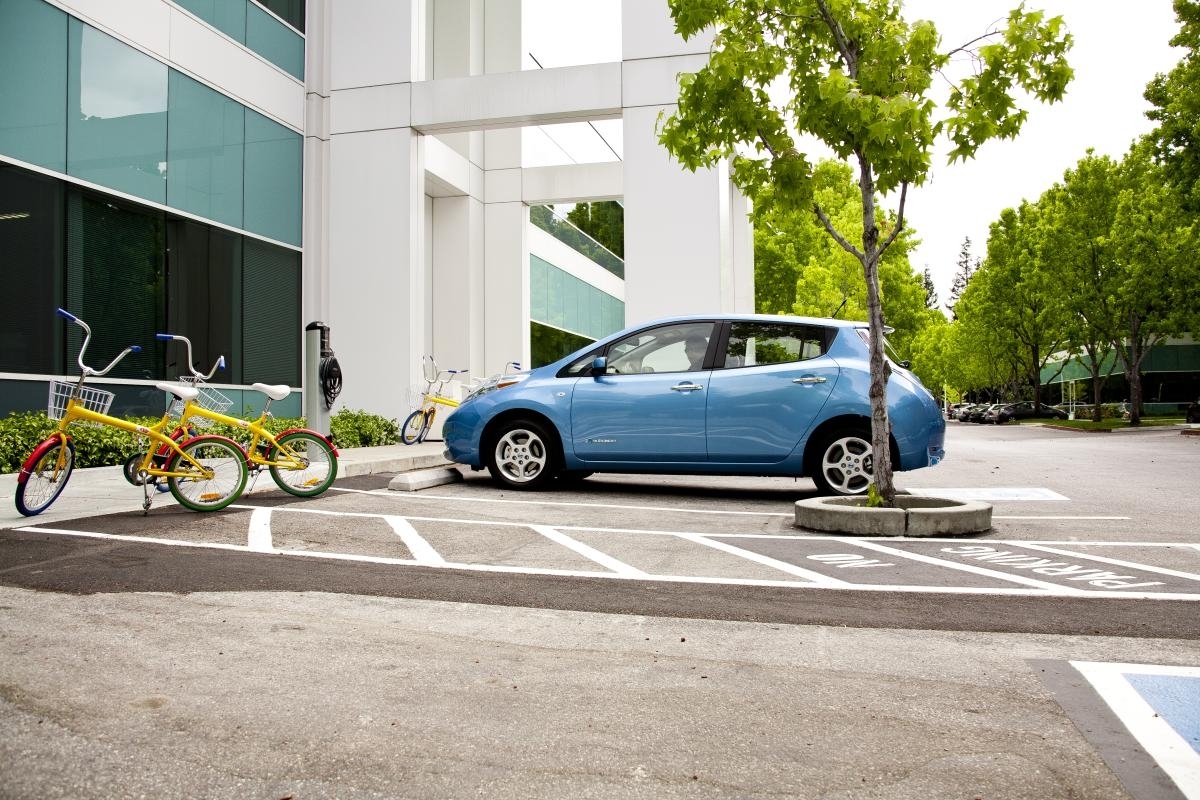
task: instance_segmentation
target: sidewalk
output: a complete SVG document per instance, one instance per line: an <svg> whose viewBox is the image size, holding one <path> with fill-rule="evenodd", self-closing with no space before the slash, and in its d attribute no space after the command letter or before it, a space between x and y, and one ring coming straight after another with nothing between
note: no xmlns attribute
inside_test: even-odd
<svg viewBox="0 0 1200 800"><path fill-rule="evenodd" d="M14 498L17 473L0 474L0 529L12 528L35 524L44 525L77 518L140 510L143 501L142 488L129 485L123 476L121 466L75 469L64 492L49 509L34 517L25 517L16 510ZM338 478L380 473L401 473L444 466L449 463L443 457L444 443L439 441L431 441L409 446L401 444L377 447L339 449ZM153 501L155 507L176 502L170 492L157 493ZM270 476L261 476L259 487L275 488Z"/></svg>

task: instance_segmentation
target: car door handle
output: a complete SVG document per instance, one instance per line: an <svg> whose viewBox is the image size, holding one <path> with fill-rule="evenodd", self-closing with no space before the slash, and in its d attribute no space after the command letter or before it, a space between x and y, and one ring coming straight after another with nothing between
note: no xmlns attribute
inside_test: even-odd
<svg viewBox="0 0 1200 800"><path fill-rule="evenodd" d="M826 377L808 375L798 378L792 380L793 383L803 385L810 385L821 384L827 382Z"/></svg>
<svg viewBox="0 0 1200 800"><path fill-rule="evenodd" d="M704 386L694 383L681 383L670 387L672 391L690 392L703 390Z"/></svg>

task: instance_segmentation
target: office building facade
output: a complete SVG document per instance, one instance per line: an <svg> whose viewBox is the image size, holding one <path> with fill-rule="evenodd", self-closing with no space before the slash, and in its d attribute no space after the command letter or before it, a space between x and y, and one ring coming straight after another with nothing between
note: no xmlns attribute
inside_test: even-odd
<svg viewBox="0 0 1200 800"><path fill-rule="evenodd" d="M96 333L88 361L105 359L129 342L146 347L111 375L119 411L153 410L152 382L179 374L183 355L153 340L159 330L191 336L203 363L224 353L231 367L219 378L241 408L257 403L251 382L302 384L306 324L323 321L346 377L338 406L402 416L426 353L479 377L534 357L539 341L582 342L632 322L672 313L752 310L752 245L743 202L721 169L692 174L680 169L657 143L655 124L677 95L677 75L704 63L708 41L683 42L674 34L665 1L624 0L621 6L621 61L522 70L522 0L0 0L0 275L2 413L43 404L46 378L74 373L78 338L52 312L62 305L90 322ZM530 208L595 200L620 200L625 210L624 262L615 270L584 256L530 221ZM534 125L621 119L619 160L529 167L521 143ZM302 413L298 391L283 412Z"/></svg>

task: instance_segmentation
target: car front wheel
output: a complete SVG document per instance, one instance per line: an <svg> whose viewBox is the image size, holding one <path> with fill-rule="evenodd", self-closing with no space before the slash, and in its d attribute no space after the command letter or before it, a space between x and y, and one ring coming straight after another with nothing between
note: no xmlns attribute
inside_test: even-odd
<svg viewBox="0 0 1200 800"><path fill-rule="evenodd" d="M860 432L838 431L824 437L819 445L817 469L812 476L821 494L856 495L866 493L873 479L873 450L869 437Z"/></svg>
<svg viewBox="0 0 1200 800"><path fill-rule="evenodd" d="M523 490L534 490L544 488L556 478L559 471L556 439L539 423L525 420L516 420L503 426L489 451L487 466L492 477L497 483L509 488Z"/></svg>

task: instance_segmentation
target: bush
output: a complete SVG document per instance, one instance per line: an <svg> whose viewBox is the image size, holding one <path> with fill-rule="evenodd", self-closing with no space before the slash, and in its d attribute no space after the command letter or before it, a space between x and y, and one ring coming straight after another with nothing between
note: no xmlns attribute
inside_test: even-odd
<svg viewBox="0 0 1200 800"><path fill-rule="evenodd" d="M76 467L118 466L145 445L145 439L116 428L75 423L68 429L75 443ZM58 423L41 412L18 412L0 420L0 473L15 473L35 447L54 432ZM395 444L399 442L399 428L396 421L363 411L342 410L331 417L331 432L337 447L365 447ZM215 423L200 432L225 436L246 444L251 436L244 429ZM304 418L279 418L269 417L263 425L274 434L286 429L305 426ZM160 417L129 417L131 422L148 426L156 424Z"/></svg>
<svg viewBox="0 0 1200 800"><path fill-rule="evenodd" d="M380 446L396 444L400 441L399 425L395 419L389 419L361 410L342 409L331 417L330 422L331 435L337 447L346 448Z"/></svg>

